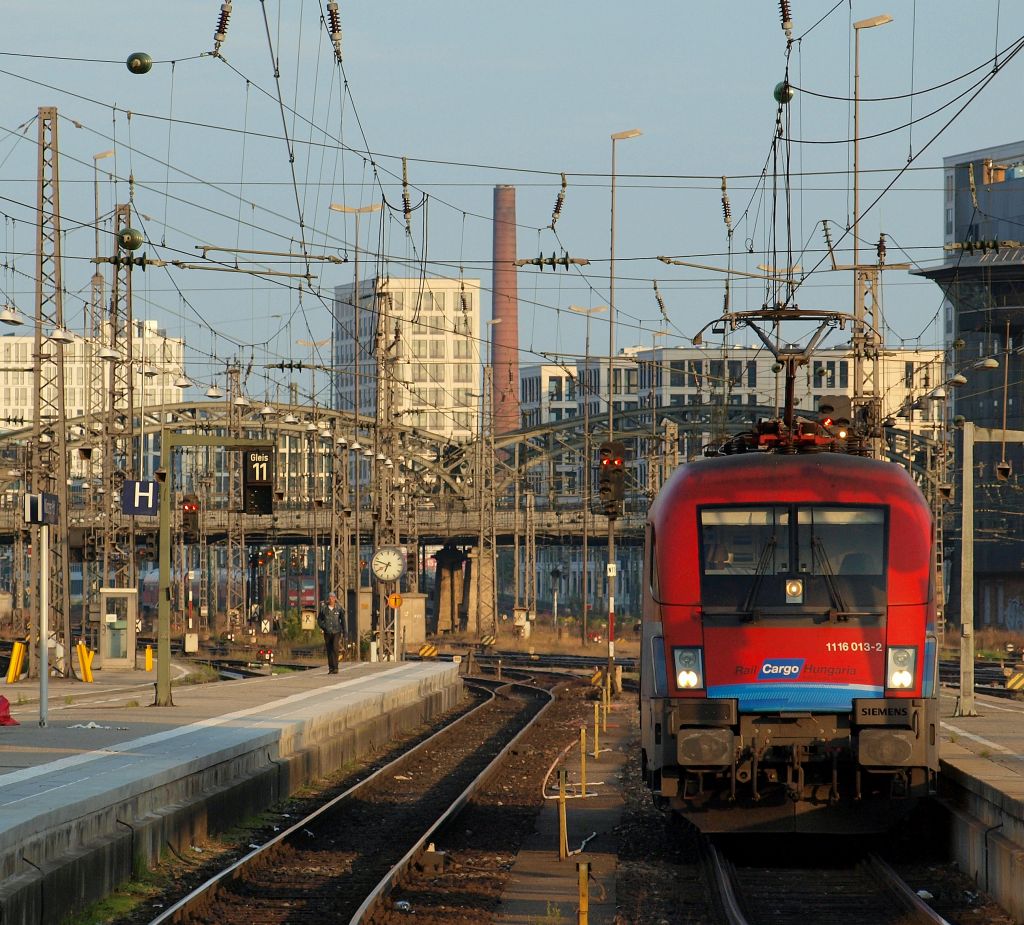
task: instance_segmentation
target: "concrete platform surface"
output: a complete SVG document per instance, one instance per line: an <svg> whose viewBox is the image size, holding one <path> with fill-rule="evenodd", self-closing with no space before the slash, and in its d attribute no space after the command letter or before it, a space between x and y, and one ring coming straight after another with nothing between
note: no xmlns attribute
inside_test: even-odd
<svg viewBox="0 0 1024 925"><path fill-rule="evenodd" d="M410 662L395 664L343 664L338 675L328 675L325 668L227 682L174 686L172 707L153 707L153 677L142 672L98 672L96 684L50 679L47 726L39 725L38 684L0 685L20 726L0 726L0 922L55 922L71 907L99 897L112 886L155 861L168 846L178 850L287 796L310 779L326 774L455 704L462 694L457 664ZM55 901L55 890L73 893L71 905Z"/></svg>

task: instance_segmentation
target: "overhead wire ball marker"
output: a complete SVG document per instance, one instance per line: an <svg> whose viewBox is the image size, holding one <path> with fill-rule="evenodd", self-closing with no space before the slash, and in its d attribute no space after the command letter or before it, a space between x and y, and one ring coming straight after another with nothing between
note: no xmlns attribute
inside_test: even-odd
<svg viewBox="0 0 1024 925"><path fill-rule="evenodd" d="M125 227L118 230L116 237L118 245L121 249L132 251L137 250L144 242L144 237L141 231L130 227Z"/></svg>
<svg viewBox="0 0 1024 925"><path fill-rule="evenodd" d="M137 75L143 75L147 73L152 69L153 63L152 56L144 52L134 52L126 59L126 66L131 73Z"/></svg>

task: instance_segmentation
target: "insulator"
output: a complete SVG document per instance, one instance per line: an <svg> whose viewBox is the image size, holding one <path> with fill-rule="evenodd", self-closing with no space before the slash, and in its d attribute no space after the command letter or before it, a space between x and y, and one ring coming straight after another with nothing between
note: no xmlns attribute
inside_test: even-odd
<svg viewBox="0 0 1024 925"><path fill-rule="evenodd" d="M658 287L657 280L653 281L653 286L657 303L661 314L664 319L668 322L667 310L662 296Z"/></svg>
<svg viewBox="0 0 1024 925"><path fill-rule="evenodd" d="M403 191L402 193L404 216L407 227L407 231L410 227L411 221L411 203L408 184L407 161L407 157L403 156L402 161L402 169Z"/></svg>
<svg viewBox="0 0 1024 925"><path fill-rule="evenodd" d="M970 192L974 209L978 209L978 203L974 169L974 163L970 162L968 166L968 172Z"/></svg>
<svg viewBox="0 0 1024 925"><path fill-rule="evenodd" d="M560 215L564 202L564 192L558 192L556 199L556 203L553 210L551 222L551 226L553 229Z"/></svg>
<svg viewBox="0 0 1024 925"><path fill-rule="evenodd" d="M342 59L341 46L342 34L338 4L335 0L331 0L327 5L328 13L328 26L332 43L334 47L336 58L340 64Z"/></svg>
<svg viewBox="0 0 1024 925"><path fill-rule="evenodd" d="M723 175L721 184L722 196L722 205L724 222L731 235L732 229L732 223L731 206L727 191L727 186L726 177Z"/></svg>
<svg viewBox="0 0 1024 925"><path fill-rule="evenodd" d="M221 44L225 41L229 22L232 10L232 6L231 2L224 2L221 6L218 22L214 35L215 43L215 54L219 49Z"/></svg>
<svg viewBox="0 0 1024 925"><path fill-rule="evenodd" d="M789 0L780 0L780 10L781 26L785 33L788 39L792 39L792 15Z"/></svg>
<svg viewBox="0 0 1024 925"><path fill-rule="evenodd" d="M553 229L559 217L564 204L565 195L567 187L567 181L564 171L561 175L561 188L556 198L556 202L553 211L550 227Z"/></svg>
<svg viewBox="0 0 1024 925"><path fill-rule="evenodd" d="M886 257L886 237L884 233L881 232L877 246L878 261L880 265L884 265Z"/></svg>

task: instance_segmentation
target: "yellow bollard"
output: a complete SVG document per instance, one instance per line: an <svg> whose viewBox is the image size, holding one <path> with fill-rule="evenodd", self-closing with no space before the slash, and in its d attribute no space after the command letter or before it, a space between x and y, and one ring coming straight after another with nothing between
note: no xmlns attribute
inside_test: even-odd
<svg viewBox="0 0 1024 925"><path fill-rule="evenodd" d="M9 667L6 679L6 684L13 684L19 679L21 671L21 666L24 658L25 644L15 641L13 644Z"/></svg>
<svg viewBox="0 0 1024 925"><path fill-rule="evenodd" d="M147 644L145 652L145 670L150 673L153 669L153 661L152 646Z"/></svg>
<svg viewBox="0 0 1024 925"><path fill-rule="evenodd" d="M580 774L581 784L581 796L586 797L586 741L587 735L585 726L580 726L580 733L581 770Z"/></svg>
<svg viewBox="0 0 1024 925"><path fill-rule="evenodd" d="M577 862L578 880L578 897L579 901L577 925L588 925L589 905L589 862Z"/></svg>
<svg viewBox="0 0 1024 925"><path fill-rule="evenodd" d="M566 860L569 855L568 850L567 827L566 804L566 791L567 771L563 769L559 771L559 860Z"/></svg>
<svg viewBox="0 0 1024 925"><path fill-rule="evenodd" d="M593 756L596 761L599 755L599 705L595 700L594 707L594 749Z"/></svg>
<svg viewBox="0 0 1024 925"><path fill-rule="evenodd" d="M91 668L93 654L84 642L80 642L78 645L79 663L83 681L92 684L94 679Z"/></svg>
<svg viewBox="0 0 1024 925"><path fill-rule="evenodd" d="M603 719L602 721L603 731L607 732L607 723L609 708L609 699L606 695L608 689L603 690L602 703L602 713Z"/></svg>

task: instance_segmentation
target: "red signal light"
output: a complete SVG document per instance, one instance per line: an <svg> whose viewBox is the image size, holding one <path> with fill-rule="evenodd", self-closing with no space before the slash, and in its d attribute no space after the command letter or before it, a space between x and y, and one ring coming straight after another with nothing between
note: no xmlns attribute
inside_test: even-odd
<svg viewBox="0 0 1024 925"><path fill-rule="evenodd" d="M833 425L833 421L831 417L826 416L821 422L824 427L830 427Z"/></svg>

